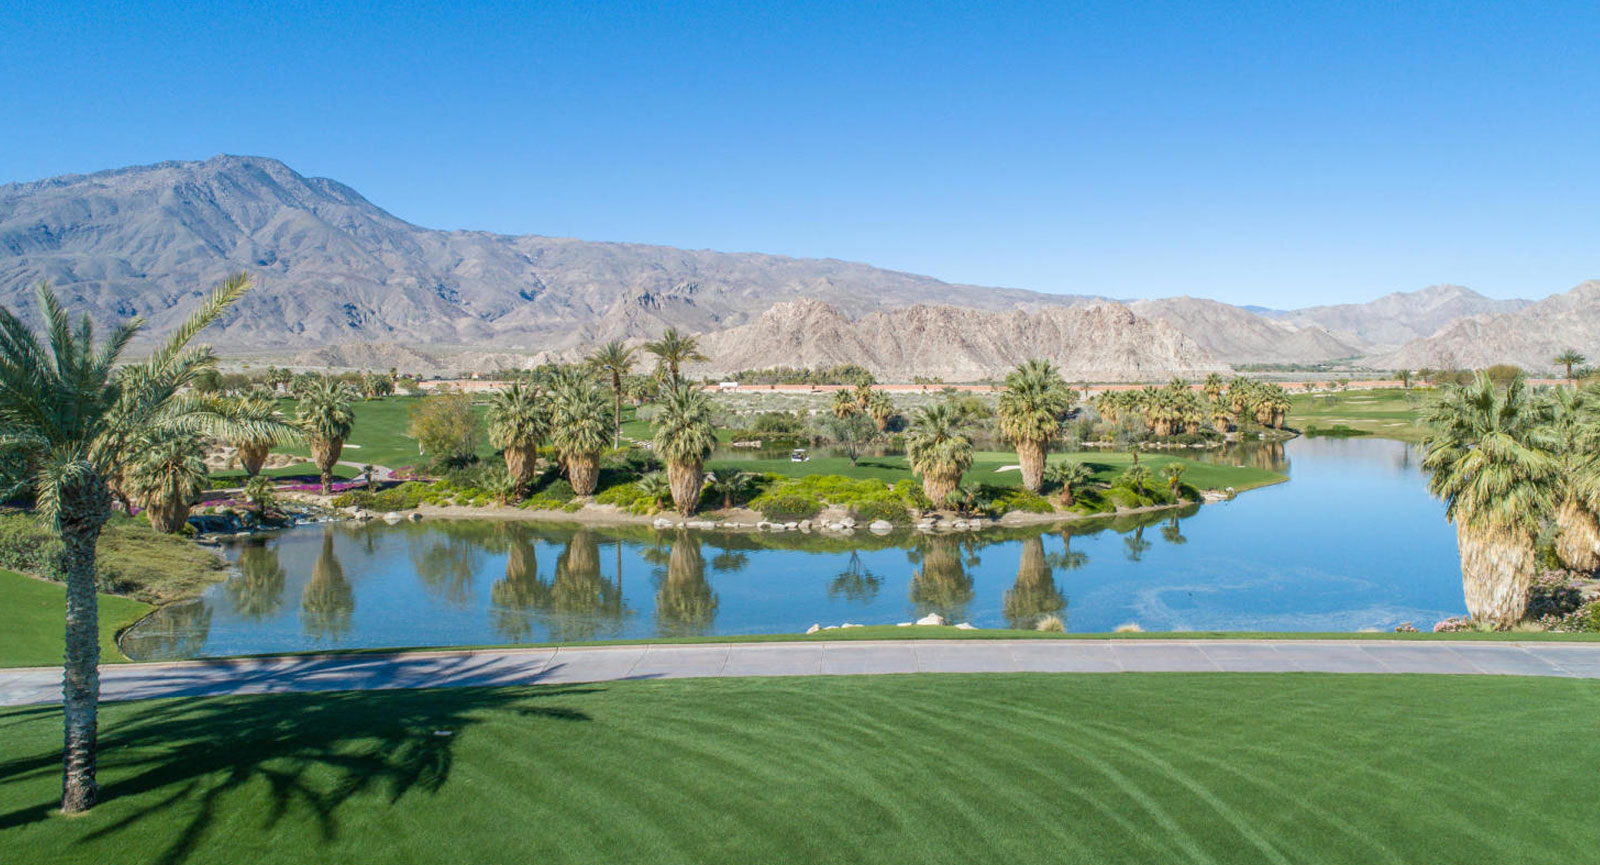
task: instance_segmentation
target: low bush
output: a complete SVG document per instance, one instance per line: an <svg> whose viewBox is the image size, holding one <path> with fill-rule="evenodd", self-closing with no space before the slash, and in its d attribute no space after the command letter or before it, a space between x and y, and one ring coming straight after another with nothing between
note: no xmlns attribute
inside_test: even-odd
<svg viewBox="0 0 1600 865"><path fill-rule="evenodd" d="M432 497L433 491L429 484L416 481L409 481L398 486L380 491L356 490L345 493L333 499L332 504L336 507L359 507L375 511L394 511L415 509Z"/></svg>
<svg viewBox="0 0 1600 865"><path fill-rule="evenodd" d="M910 518L906 507L896 502L884 500L861 501L850 506L850 512L853 518L860 522L867 523L879 520L895 523L902 523L909 522Z"/></svg>
<svg viewBox="0 0 1600 865"><path fill-rule="evenodd" d="M1010 488L1002 491L998 490L989 498L988 511L997 517L1011 511L1018 511L1028 513L1049 514L1054 512L1054 507L1042 496L1024 489Z"/></svg>
<svg viewBox="0 0 1600 865"><path fill-rule="evenodd" d="M759 510L769 521L784 522L804 520L813 518L820 512L823 506L816 498L800 494L783 494L773 495L767 494L751 502L751 506Z"/></svg>
<svg viewBox="0 0 1600 865"><path fill-rule="evenodd" d="M645 515L656 513L660 508L660 500L656 495L643 489L637 481L604 489L595 498L595 503L616 506L632 514Z"/></svg>
<svg viewBox="0 0 1600 865"><path fill-rule="evenodd" d="M1341 423L1330 427L1322 428L1309 424L1304 431L1304 435L1309 438L1338 438L1357 437L1370 435L1370 431L1355 429Z"/></svg>

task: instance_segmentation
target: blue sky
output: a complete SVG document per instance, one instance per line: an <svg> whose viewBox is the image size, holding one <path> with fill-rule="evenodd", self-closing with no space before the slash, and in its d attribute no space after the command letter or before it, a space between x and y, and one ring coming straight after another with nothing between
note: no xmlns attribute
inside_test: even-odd
<svg viewBox="0 0 1600 865"><path fill-rule="evenodd" d="M337 178L415 224L851 259L963 282L1125 297L1192 295L1281 307L1359 300L1447 281L1499 296L1543 296L1600 274L1600 3L840 3L75 4L14 1L0 8L0 182L227 152L277 157L303 173Z"/></svg>

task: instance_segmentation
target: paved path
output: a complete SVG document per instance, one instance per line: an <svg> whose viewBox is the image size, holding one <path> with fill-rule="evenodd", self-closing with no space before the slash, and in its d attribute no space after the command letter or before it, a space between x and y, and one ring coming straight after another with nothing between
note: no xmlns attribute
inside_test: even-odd
<svg viewBox="0 0 1600 865"><path fill-rule="evenodd" d="M1348 640L910 640L614 646L330 655L115 665L101 667L103 701L179 696L588 682L659 678L971 672L1281 672L1487 674L1600 678L1600 643L1425 642ZM59 702L60 668L0 669L0 706Z"/></svg>

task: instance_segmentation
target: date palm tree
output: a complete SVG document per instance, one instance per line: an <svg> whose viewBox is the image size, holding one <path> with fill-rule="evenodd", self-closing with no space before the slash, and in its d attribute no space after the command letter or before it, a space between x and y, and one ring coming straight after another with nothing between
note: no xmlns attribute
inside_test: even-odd
<svg viewBox="0 0 1600 865"><path fill-rule="evenodd" d="M668 327L659 339L643 343L642 347L645 351L658 357L658 366L664 367L668 371L672 383L681 382L681 366L688 363L708 361L708 357L698 350L698 340L694 337L682 334L676 328Z"/></svg>
<svg viewBox="0 0 1600 865"><path fill-rule="evenodd" d="M917 412L906 438L906 452L912 471L921 477L925 496L937 506L956 490L964 473L973 463L973 441L964 429L966 417L959 409L950 403L942 402L922 407Z"/></svg>
<svg viewBox="0 0 1600 865"><path fill-rule="evenodd" d="M538 389L531 382L513 381L491 396L486 418L490 444L502 452L513 495L519 498L525 496L535 471L538 448L549 433L549 416Z"/></svg>
<svg viewBox="0 0 1600 865"><path fill-rule="evenodd" d="M598 370L609 376L613 395L613 448L620 447L621 409L623 394L623 380L631 371L635 363L635 350L619 340L613 340L603 346L590 357L590 363Z"/></svg>
<svg viewBox="0 0 1600 865"><path fill-rule="evenodd" d="M1569 382L1573 380L1573 368L1586 362L1586 357L1574 349L1569 348L1564 350L1555 357L1552 362L1565 367L1565 377Z"/></svg>
<svg viewBox="0 0 1600 865"><path fill-rule="evenodd" d="M322 495L332 494L333 470L339 460L345 441L352 431L355 421L352 405L359 397L348 382L326 375L319 375L305 382L299 394L297 422L310 447L314 462L319 469Z"/></svg>
<svg viewBox="0 0 1600 865"><path fill-rule="evenodd" d="M1042 484L1045 461L1051 441L1059 432L1061 420L1071 408L1077 397L1050 361L1042 359L1029 359L1006 377L1006 388L996 403L1000 434L1014 445L1019 460L1024 488L1036 493Z"/></svg>
<svg viewBox="0 0 1600 865"><path fill-rule="evenodd" d="M591 496L597 487L600 455L610 437L610 406L597 382L586 373L560 377L553 383L550 427L552 443L556 449L575 494L579 496Z"/></svg>
<svg viewBox="0 0 1600 865"><path fill-rule="evenodd" d="M158 432L141 438L141 448L129 471L132 490L143 508L150 524L158 532L170 534L179 531L185 523L194 504L199 501L207 485L208 472L203 458L204 450L198 435L188 432Z"/></svg>
<svg viewBox="0 0 1600 865"><path fill-rule="evenodd" d="M232 442L237 451L240 467L245 471L247 478L254 478L259 474L273 447L284 444L293 437L292 430L284 424L277 424L281 418L276 402L263 392L234 398L230 403L228 409L237 421L252 426L259 425L290 429L289 434L262 435L237 439Z"/></svg>
<svg viewBox="0 0 1600 865"><path fill-rule="evenodd" d="M710 397L700 388L674 383L663 392L659 411L653 422L655 427L653 439L654 451L665 462L672 499L678 511L684 515L692 514L698 505L703 486L705 462L718 440L712 420L712 407Z"/></svg>
<svg viewBox="0 0 1600 865"><path fill-rule="evenodd" d="M38 299L45 332L43 342L10 310L0 306L0 445L8 457L30 468L26 481L50 530L64 545L60 560L67 588L63 690L64 742L62 811L80 813L97 801L96 769L99 633L95 572L97 540L110 512L109 477L115 467L126 463L136 442L149 433L196 433L231 438L252 431L228 418L216 399L187 391L199 372L216 364L209 348L189 346L195 335L218 319L248 288L248 277L241 274L227 279L143 362L118 368L125 347L143 328L142 318L124 322L99 344L87 315L75 326L47 284L39 288Z"/></svg>
<svg viewBox="0 0 1600 865"><path fill-rule="evenodd" d="M1089 483L1093 476L1093 471L1083 463L1073 459L1049 465L1045 473L1045 479L1060 486L1059 498L1063 507L1071 507L1075 500L1075 493Z"/></svg>
<svg viewBox="0 0 1600 865"><path fill-rule="evenodd" d="M1550 516L1560 481L1560 462L1555 453L1558 443L1547 425L1548 411L1532 396L1521 378L1513 379L1503 391L1481 371L1469 385L1451 385L1428 409L1425 419L1431 431L1424 442L1429 491L1445 502L1447 518L1456 525L1466 605L1473 620L1501 628L1510 628L1524 616L1529 587L1537 567L1535 539L1541 523Z"/></svg>

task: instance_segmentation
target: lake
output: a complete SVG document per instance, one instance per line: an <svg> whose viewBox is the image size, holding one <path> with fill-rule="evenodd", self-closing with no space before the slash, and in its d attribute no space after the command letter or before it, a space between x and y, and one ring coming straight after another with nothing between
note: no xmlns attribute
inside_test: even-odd
<svg viewBox="0 0 1600 865"><path fill-rule="evenodd" d="M1072 632L1103 632L1131 623L1147 631L1225 630L1322 631L1387 630L1406 620L1420 627L1465 612L1453 529L1425 490L1416 447L1387 439L1298 439L1282 445L1251 446L1206 456L1287 471L1290 482L1241 494L1233 501L1163 513L946 535L899 531L886 536L655 530L644 526L586 527L533 521L433 520L395 525L351 522L306 526L225 546L237 573L193 602L168 607L135 627L123 640L126 653L141 660L358 647L406 647L799 632L814 624L894 624L934 612L982 627L1030 627L1041 615L1059 614Z"/></svg>

